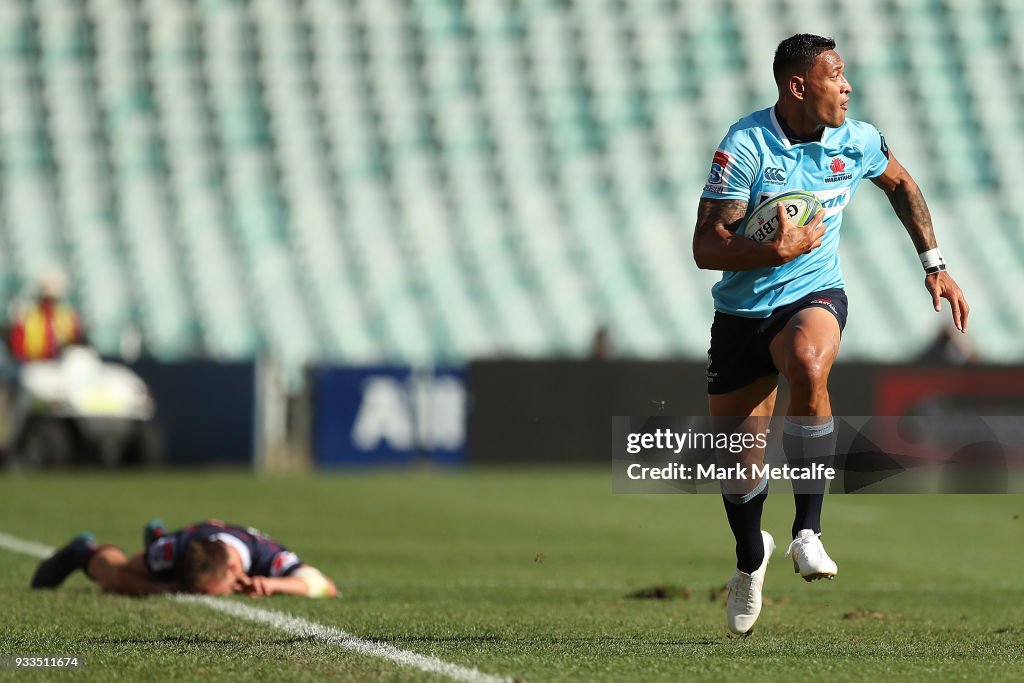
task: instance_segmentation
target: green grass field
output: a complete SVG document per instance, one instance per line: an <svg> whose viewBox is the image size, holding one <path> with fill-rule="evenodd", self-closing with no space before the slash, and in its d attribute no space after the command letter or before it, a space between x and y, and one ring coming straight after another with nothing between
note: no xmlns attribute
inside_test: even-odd
<svg viewBox="0 0 1024 683"><path fill-rule="evenodd" d="M175 526L211 516L254 525L277 537L336 580L345 597L335 601L229 598L262 608L289 612L352 634L490 673L530 681L579 680L728 680L742 675L772 680L1019 679L1024 669L1024 499L1018 496L832 496L825 502L826 545L841 567L837 581L806 584L783 557L793 500L780 494L768 499L765 526L781 544L769 568L764 592L768 602L752 638L726 638L723 602L709 596L732 573L731 537L717 496L612 496L606 469L323 475L305 478L264 478L232 473L91 474L0 477L0 532L55 546L82 529L134 551L141 548L141 526L152 516ZM3 607L0 654L82 655L87 663L84 672L0 672L0 678L115 681L168 680L445 680L421 671L233 618L198 604L103 595L79 573L56 592L34 592L26 588L37 559L0 549L0 603ZM688 599L630 599L633 591L661 585L690 589Z"/></svg>

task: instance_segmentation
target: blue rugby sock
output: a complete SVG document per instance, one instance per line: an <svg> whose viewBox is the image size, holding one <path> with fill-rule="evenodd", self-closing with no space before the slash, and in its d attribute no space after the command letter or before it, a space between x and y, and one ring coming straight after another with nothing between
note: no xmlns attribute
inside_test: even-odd
<svg viewBox="0 0 1024 683"><path fill-rule="evenodd" d="M767 497L767 479L763 479L751 492L744 495L722 494L724 504L730 527L736 542L737 569L750 575L759 568L764 559L764 543L761 531L761 520L764 503Z"/></svg>
<svg viewBox="0 0 1024 683"><path fill-rule="evenodd" d="M784 423L783 446L787 461L793 467L810 467L817 463L828 466L832 463L835 446L835 437L834 424L831 418L825 424L805 425L787 417ZM821 533L821 514L825 490L827 486L826 479L800 481L794 493L795 511L792 533L794 539L801 529L810 529L817 533Z"/></svg>

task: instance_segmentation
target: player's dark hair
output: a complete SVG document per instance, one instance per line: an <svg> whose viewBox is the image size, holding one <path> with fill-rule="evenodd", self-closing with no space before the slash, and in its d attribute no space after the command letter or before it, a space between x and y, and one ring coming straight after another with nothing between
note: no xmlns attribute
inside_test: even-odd
<svg viewBox="0 0 1024 683"><path fill-rule="evenodd" d="M836 44L834 39L811 34L796 34L780 42L776 50L773 65L773 72L776 83L781 87L789 77L795 73L805 73L811 68L817 56L823 52L835 49Z"/></svg>
<svg viewBox="0 0 1024 683"><path fill-rule="evenodd" d="M228 568L229 558L227 548L224 544L218 541L205 539L193 539L188 543L175 567L175 572L179 585L180 591L192 593L203 593L210 582L221 579Z"/></svg>

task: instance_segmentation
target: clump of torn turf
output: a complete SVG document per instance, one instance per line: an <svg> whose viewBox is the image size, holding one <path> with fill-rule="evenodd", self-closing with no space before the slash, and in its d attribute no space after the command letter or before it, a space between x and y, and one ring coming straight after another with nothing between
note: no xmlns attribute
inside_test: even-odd
<svg viewBox="0 0 1024 683"><path fill-rule="evenodd" d="M665 600L681 598L682 599L689 599L692 594L692 590L688 587L684 586L680 587L663 585L640 589L629 594L627 597L631 599L652 599Z"/></svg>
<svg viewBox="0 0 1024 683"><path fill-rule="evenodd" d="M890 619L890 616L878 611L865 609L866 608L860 608L843 614L843 619L848 620L885 620Z"/></svg>

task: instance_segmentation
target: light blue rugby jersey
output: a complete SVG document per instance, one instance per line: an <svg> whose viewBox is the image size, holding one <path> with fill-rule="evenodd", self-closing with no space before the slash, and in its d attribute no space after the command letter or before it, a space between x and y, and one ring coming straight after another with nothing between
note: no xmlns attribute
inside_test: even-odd
<svg viewBox="0 0 1024 683"><path fill-rule="evenodd" d="M747 116L732 126L716 151L702 198L735 199L748 201L748 213L762 201L783 191L806 190L814 193L826 209L825 222L827 228L820 247L783 265L738 272L726 271L712 290L716 310L745 317L767 318L774 309L789 304L815 291L844 286L838 252L842 213L862 179L880 176L888 165L888 151L883 136L870 124L848 118L840 128L825 128L821 141L790 144L776 117L773 106Z"/></svg>

